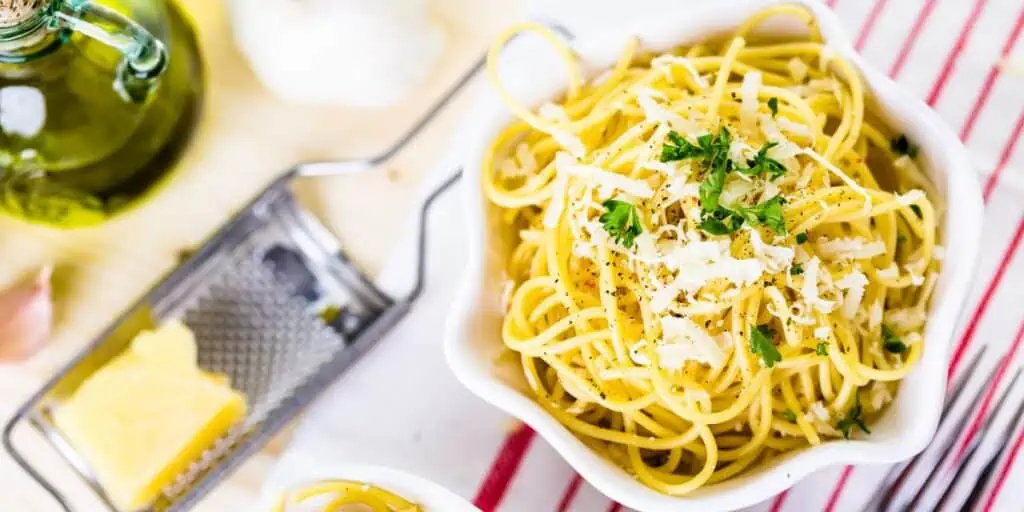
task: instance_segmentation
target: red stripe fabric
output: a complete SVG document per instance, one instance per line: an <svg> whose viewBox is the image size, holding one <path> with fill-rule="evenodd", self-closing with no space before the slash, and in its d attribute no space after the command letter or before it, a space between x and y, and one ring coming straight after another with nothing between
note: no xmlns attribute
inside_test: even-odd
<svg viewBox="0 0 1024 512"><path fill-rule="evenodd" d="M1024 130L1024 109L1022 109L1008 143L1005 147L995 168L986 181L983 188L983 196L986 202L994 190L1000 175L1009 164L1011 158Z"/></svg>
<svg viewBox="0 0 1024 512"><path fill-rule="evenodd" d="M980 301L975 309L967 326L951 358L948 376L952 378L966 351L987 309L996 290L1002 281L1010 264L1024 237L1024 218L1022 218L1018 226L1009 246L1002 257L995 273L984 291Z"/></svg>
<svg viewBox="0 0 1024 512"><path fill-rule="evenodd" d="M582 483L582 478L578 473L573 476L565 490L563 496L558 505L557 512L564 512L568 509L579 490Z"/></svg>
<svg viewBox="0 0 1024 512"><path fill-rule="evenodd" d="M500 504L509 486L535 437L535 432L527 426L523 425L507 437L493 462L472 503L484 512L494 512Z"/></svg>
<svg viewBox="0 0 1024 512"><path fill-rule="evenodd" d="M889 0L877 0L874 4L863 26L855 43L855 47L858 51L862 50L869 38L881 14L884 10Z"/></svg>
<svg viewBox="0 0 1024 512"><path fill-rule="evenodd" d="M609 507L606 512L620 512L622 509L622 505L617 502L613 502Z"/></svg>
<svg viewBox="0 0 1024 512"><path fill-rule="evenodd" d="M832 512L835 508L841 496L843 488L850 477L854 468L853 466L845 466L842 472L833 491L829 497L824 510L826 512Z"/></svg>
<svg viewBox="0 0 1024 512"><path fill-rule="evenodd" d="M999 63L993 63L986 77L981 89L980 93L968 114L960 134L961 139L965 141L968 140L983 107L987 102L997 78L1000 74ZM1022 9L1017 19L1015 26L1006 40L1002 49L1001 55L1001 59L1007 58L1012 50L1024 27L1024 9Z"/></svg>
<svg viewBox="0 0 1024 512"><path fill-rule="evenodd" d="M954 68L965 48L970 35L977 23L979 17L988 0L976 0L973 8L962 29L954 46L939 75L939 76L927 98L927 104L935 106L951 76Z"/></svg>
<svg viewBox="0 0 1024 512"><path fill-rule="evenodd" d="M889 71L889 75L894 78L898 76L904 67L908 59L909 54L923 29L934 10L938 0L927 0L919 12L911 29L903 43L898 54Z"/></svg>

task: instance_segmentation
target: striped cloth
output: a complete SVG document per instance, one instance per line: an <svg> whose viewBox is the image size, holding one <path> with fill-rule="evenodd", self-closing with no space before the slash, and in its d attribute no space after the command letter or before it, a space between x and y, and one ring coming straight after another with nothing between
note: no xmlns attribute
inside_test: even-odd
<svg viewBox="0 0 1024 512"><path fill-rule="evenodd" d="M301 422L292 443L268 481L268 489L280 474L302 472L304 458L370 462L401 468L426 476L472 500L483 512L592 512L624 510L589 486L540 438L466 392L445 369L440 344L445 309L452 299L463 262L460 200L451 194L432 216L428 287L419 305L388 339L328 392ZM1024 4L1021 0L830 0L859 49L871 61L935 108L958 132L975 156L987 206L980 270L966 308L950 368L951 374L979 345L989 345L982 367L999 368L989 387L989 399L1002 387L1017 363L1017 351L1024 339L1024 214L1024 148L1017 152L1024 126ZM750 509L757 511L856 511L875 490L886 467L838 467L815 474L780 496ZM542 18L561 22L580 35L623 22L615 0L533 1L532 12ZM1024 460L1014 462L1024 442L1024 431L1019 431L1003 456L981 503L984 511L1022 511L1020 496L1009 489L1024 487ZM677 0L634 0L639 12L680 7ZM403 282L408 262L399 256L383 280L386 284ZM459 158L454 154L441 168L451 169Z"/></svg>

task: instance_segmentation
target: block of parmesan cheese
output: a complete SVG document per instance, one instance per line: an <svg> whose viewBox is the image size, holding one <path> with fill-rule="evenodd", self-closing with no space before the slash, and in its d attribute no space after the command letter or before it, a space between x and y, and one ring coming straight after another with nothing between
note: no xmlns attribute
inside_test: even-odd
<svg viewBox="0 0 1024 512"><path fill-rule="evenodd" d="M220 437L245 416L247 407L244 395L232 389L225 377L205 373L197 367L195 340L186 326L173 321L158 330L139 334L130 348L86 379L70 398L54 411L55 425L92 469L113 502L124 510L137 510L150 505L171 482Z"/></svg>

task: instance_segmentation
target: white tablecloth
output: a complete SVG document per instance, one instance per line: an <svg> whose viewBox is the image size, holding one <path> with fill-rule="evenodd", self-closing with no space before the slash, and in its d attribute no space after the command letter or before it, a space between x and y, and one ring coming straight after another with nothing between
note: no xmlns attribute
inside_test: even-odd
<svg viewBox="0 0 1024 512"><path fill-rule="evenodd" d="M445 367L441 346L444 319L465 260L459 194L449 193L431 216L427 290L409 316L387 338L321 398L301 421L292 443L266 484L269 490L282 475L303 472L302 458L381 464L404 469L432 479L475 502L484 512L611 511L619 507L577 478L574 472L544 441L464 390ZM1020 36L1024 10L1021 0L836 0L836 10L867 58L933 105L964 138L977 159L978 175L989 191L981 265L957 341L969 343L969 353L984 343L990 346L981 367L994 367L1024 331L1024 251L1019 250L1024 224L1024 148L1014 153L1024 122L1024 46ZM857 510L872 493L885 468L863 466L850 471L838 467L813 475L779 498L760 505L753 510L818 511ZM562 22L579 35L623 21L619 0L533 0L532 12L539 17ZM1009 452L995 471L1007 473L1003 489L990 510L1022 511L1018 490L1024 485L1024 459L1014 466ZM382 277L385 286L396 290L409 281L409 251L402 251ZM685 2L666 0L631 0L633 16L651 15L668 8L685 8ZM435 184L458 164L459 155L454 151L437 171Z"/></svg>

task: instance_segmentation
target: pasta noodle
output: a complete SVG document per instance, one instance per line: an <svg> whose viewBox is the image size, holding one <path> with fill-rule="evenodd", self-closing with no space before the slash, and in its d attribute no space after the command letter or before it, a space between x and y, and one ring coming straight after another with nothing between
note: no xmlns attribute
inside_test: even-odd
<svg viewBox="0 0 1024 512"><path fill-rule="evenodd" d="M519 120L502 129L483 160L485 194L515 239L507 264L508 291L501 337L519 362L534 398L582 441L655 490L677 496L733 476L784 453L837 438L870 434L869 423L893 398L898 383L921 356L926 308L940 266L935 189L917 166L912 142L890 130L869 102L859 73L824 44L809 12L798 6L777 6L755 15L730 36L652 56L631 40L614 67L590 82L580 75L572 51L546 27L530 23L511 27L493 44L487 64L490 81ZM565 60L571 76L565 98L531 111L504 90L496 68L500 52L509 39L523 31L541 35ZM775 15L795 16L809 26L807 37L789 41L759 37L755 27Z"/></svg>
<svg viewBox="0 0 1024 512"><path fill-rule="evenodd" d="M325 480L301 488L280 496L273 512L285 512L299 509L308 511L329 512L423 512L421 507L388 491L366 483L341 480Z"/></svg>

